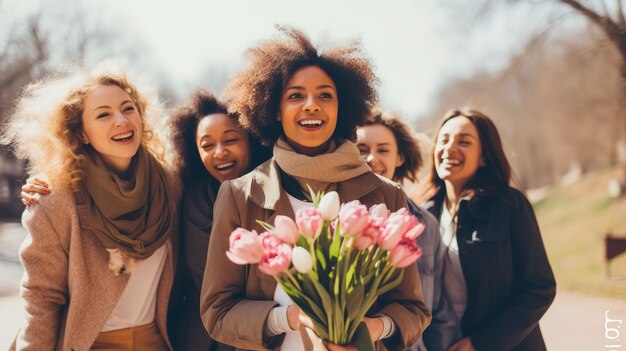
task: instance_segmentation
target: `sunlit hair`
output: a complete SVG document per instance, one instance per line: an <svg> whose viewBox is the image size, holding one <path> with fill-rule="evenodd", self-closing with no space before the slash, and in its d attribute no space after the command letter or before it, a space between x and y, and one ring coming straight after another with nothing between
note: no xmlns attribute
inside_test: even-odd
<svg viewBox="0 0 626 351"><path fill-rule="evenodd" d="M389 129L393 134L397 145L398 153L403 157L404 161L402 165L395 168L393 180L397 182L407 179L412 182L417 182L417 173L423 164L423 160L420 151L419 143L412 128L407 124L398 116L392 113L384 113L380 111L376 111L365 121L364 126L381 125Z"/></svg>
<svg viewBox="0 0 626 351"><path fill-rule="evenodd" d="M141 143L161 162L165 162L164 153L165 146L161 138L154 133L152 128L160 119L160 105L155 96L139 93L137 86L129 81L125 73L107 69L103 66L88 72L77 68L60 70L37 82L30 84L25 90L19 101L15 112L9 119L2 136L2 143L11 143L15 154L19 158L28 160L30 174L40 175L46 178L52 186L67 186L76 191L82 178L81 164L85 157L85 147L82 136L83 129L82 120L85 99L92 90L100 86L118 86L129 94L141 118L143 134ZM151 90L145 89L142 85L142 93Z"/></svg>
<svg viewBox="0 0 626 351"><path fill-rule="evenodd" d="M496 192L500 189L510 186L513 179L513 174L512 169L505 155L500 137L497 128L493 122L489 117L477 110L467 108L459 110L450 110L440 121L434 135L434 145L430 153L431 162L432 164L427 177L429 183L425 183L420 194L420 201L426 201L437 195L441 195L445 193L445 183L438 175L436 171L434 147L436 148L438 135L441 129L449 120L459 117L465 117L475 126L481 144L482 156L484 163L476 172L470 180L466 183L462 192L462 196Z"/></svg>
<svg viewBox="0 0 626 351"><path fill-rule="evenodd" d="M287 37L280 39L268 40L255 47L248 49L246 53L250 60L248 66L232 77L225 91L225 95L229 111L236 111L241 114L241 123L244 128L248 129L266 145L271 144L283 134L282 125L277 119L281 97L284 86L290 77L299 69L308 66L317 66L330 76L336 87L339 104L337 125L332 137L354 140L357 125L362 124L377 100L377 96L374 85L377 81L368 58L364 56L356 42L318 52L305 34L295 29L280 27L279 30Z"/></svg>

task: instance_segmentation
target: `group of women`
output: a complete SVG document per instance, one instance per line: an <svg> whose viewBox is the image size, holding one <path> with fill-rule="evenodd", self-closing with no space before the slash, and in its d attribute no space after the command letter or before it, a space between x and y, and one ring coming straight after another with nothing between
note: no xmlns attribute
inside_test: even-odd
<svg viewBox="0 0 626 351"><path fill-rule="evenodd" d="M198 91L169 117L171 150L152 128L160 106L121 73L91 71L52 77L29 86L3 134L3 140L13 144L17 155L29 161L30 172L40 177L25 187L24 200L28 205L21 220L29 232L20 253L25 270L21 292L25 305L26 319L11 348L18 350L302 350L313 342L303 329L311 327L306 317L276 284L275 280L251 266L235 265L226 258L230 233L236 228L259 229L256 220L272 221L278 214L293 217L297 210L312 207L308 186L317 191L337 191L342 203L358 199L368 206L384 202L392 212L405 206L427 226L418 240L424 254L417 264L406 268L400 285L379 297L375 305L363 320L378 350L545 350L538 323L555 296L555 283L531 206L522 193L511 187L511 171L493 122L479 111L454 111L442 120L436 132L428 179L422 184L421 207L410 200L396 182L417 180L417 172L424 163L411 129L396 115L373 112L378 98L371 63L354 44L319 51L301 31L282 28L284 37L263 42L248 51L249 64L231 78L222 103L207 91ZM323 341L328 350L354 349L348 345L336 345ZM173 154L173 163L166 162L166 153Z"/></svg>

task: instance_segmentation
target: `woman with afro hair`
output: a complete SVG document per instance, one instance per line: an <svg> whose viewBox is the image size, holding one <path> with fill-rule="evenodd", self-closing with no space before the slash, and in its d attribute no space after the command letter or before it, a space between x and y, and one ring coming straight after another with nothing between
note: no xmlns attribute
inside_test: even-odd
<svg viewBox="0 0 626 351"><path fill-rule="evenodd" d="M309 196L308 186L316 192L338 191L341 203L357 200L368 206L384 202L392 212L408 205L404 194L397 184L372 173L353 143L356 127L363 123L378 98L373 86L376 80L368 59L364 57L356 44L325 50L321 55L302 32L292 29L282 29L287 38L266 41L248 50L249 65L233 76L226 91L229 110L240 112L240 123L267 145L273 145L273 157L243 177L222 183L214 207L214 219L204 275L200 304L202 320L209 333L214 339L242 350L304 350L304 344L310 345L310 340L298 331L308 325L307 319L271 276L261 273L255 265L235 265L227 257L230 233L238 227L261 230L256 219L272 223L277 215L293 216L298 210L314 207ZM424 304L416 265L406 267L401 285L380 296L363 321L378 349L403 350L416 342L430 321L430 313ZM334 349L339 346L326 344Z"/></svg>

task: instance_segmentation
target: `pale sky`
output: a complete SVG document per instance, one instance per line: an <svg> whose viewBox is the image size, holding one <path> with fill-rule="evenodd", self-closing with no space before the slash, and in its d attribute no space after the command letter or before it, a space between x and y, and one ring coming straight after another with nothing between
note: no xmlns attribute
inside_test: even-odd
<svg viewBox="0 0 626 351"><path fill-rule="evenodd" d="M184 93L198 86L211 86L200 81L211 70L235 69L241 67L244 50L263 39L279 37L274 24L292 25L306 32L315 43L339 43L359 38L367 54L372 60L381 83L379 91L383 107L400 113L410 120L428 114L439 89L446 80L479 70L488 71L502 67L511 52L520 46L525 32L510 18L484 22L467 19L461 12L442 5L442 0L320 0L313 2L298 2L282 0L107 0L93 0L89 2L82 2L81 6L104 19L100 23L130 32L129 37L142 39L140 46L146 50L141 65L152 71L162 72L174 86L174 90ZM6 0L0 8L8 9L18 17L37 1ZM70 5L72 1L57 0Z"/></svg>

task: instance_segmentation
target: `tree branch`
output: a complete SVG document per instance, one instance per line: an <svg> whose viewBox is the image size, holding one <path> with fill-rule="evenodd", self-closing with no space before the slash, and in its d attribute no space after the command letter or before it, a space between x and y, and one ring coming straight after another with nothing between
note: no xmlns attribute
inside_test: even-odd
<svg viewBox="0 0 626 351"><path fill-rule="evenodd" d="M599 26L618 49L623 57L626 59L626 41L623 40L623 35L619 25L609 17L600 15L576 0L558 0L561 2L569 6L584 16L591 21Z"/></svg>
<svg viewBox="0 0 626 351"><path fill-rule="evenodd" d="M561 2L569 6L582 14L590 20L604 28L607 21L612 21L608 18L600 15L589 8L585 6L576 0L558 0Z"/></svg>
<svg viewBox="0 0 626 351"><path fill-rule="evenodd" d="M610 17L610 14L607 7L605 0L600 0L601 8L602 6L603 13L605 17Z"/></svg>
<svg viewBox="0 0 626 351"><path fill-rule="evenodd" d="M617 23L621 26L623 26L626 22L622 5L621 0L616 0L616 9L617 7L616 19Z"/></svg>

